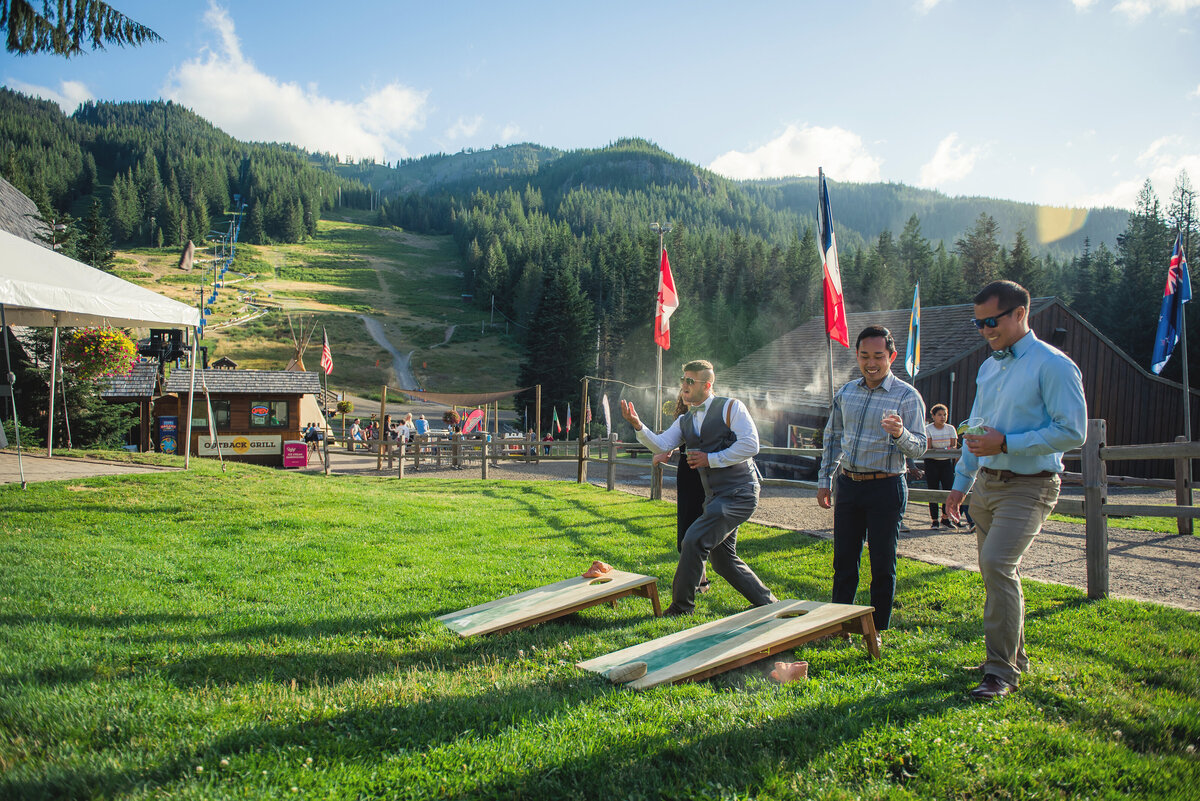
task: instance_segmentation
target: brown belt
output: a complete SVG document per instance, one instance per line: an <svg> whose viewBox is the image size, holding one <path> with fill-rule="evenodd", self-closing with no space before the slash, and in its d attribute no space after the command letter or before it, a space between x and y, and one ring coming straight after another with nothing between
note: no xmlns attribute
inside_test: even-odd
<svg viewBox="0 0 1200 801"><path fill-rule="evenodd" d="M876 472L853 472L842 468L842 474L854 481L865 481L899 477L900 473Z"/></svg>
<svg viewBox="0 0 1200 801"><path fill-rule="evenodd" d="M1015 478L1049 478L1058 475L1055 471L1043 471L1032 474L1024 474L1018 473L1008 470L998 470L986 467L980 467L981 471L995 477L1005 480L1009 480Z"/></svg>

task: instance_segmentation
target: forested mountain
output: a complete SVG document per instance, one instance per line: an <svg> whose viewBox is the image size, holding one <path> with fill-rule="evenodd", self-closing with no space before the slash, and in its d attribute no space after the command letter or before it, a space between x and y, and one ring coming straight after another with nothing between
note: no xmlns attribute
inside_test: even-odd
<svg viewBox="0 0 1200 801"><path fill-rule="evenodd" d="M85 103L71 116L64 115L57 105L0 88L0 173L36 201L45 214L71 212L82 217L93 198L103 203L111 232L118 243L178 247L190 240L201 243L233 207L235 195L247 214L241 235L247 242L297 241L313 232L321 211L337 203L366 208L371 194L361 183L343 178L314 163L305 152L287 145L238 142L189 110L170 102L122 103Z"/></svg>
<svg viewBox="0 0 1200 801"><path fill-rule="evenodd" d="M469 269L463 284L481 306L492 306L523 327L528 352L522 381L543 383L543 399L564 403L575 395L577 376L586 373L647 382L654 362L650 333L657 283L658 241L649 224L656 221L674 225L665 241L682 304L672 319L672 362L704 355L725 366L819 312L820 263L815 244L816 186L812 179L736 183L669 155L649 142L634 139L593 150L540 155L514 170L504 147L491 150L494 161L438 156L436 179L426 165L402 163L392 170L395 192L384 193L380 214L386 221L423 231L453 233ZM1158 310L1150 295L1160 294L1172 227L1184 220L1178 211L1166 214L1147 187L1134 213L1112 209L1074 211L985 198L957 198L894 184L834 184L831 188L847 305L859 310L907 307L918 281L924 306L969 302L977 288L999 276L1018 280L1035 294L1063 297L1138 359L1148 354ZM1124 315L1115 314L1117 298L1138 298L1141 305Z"/></svg>
<svg viewBox="0 0 1200 801"><path fill-rule="evenodd" d="M673 156L645 139L625 139L600 148L562 151L529 143L379 164L369 159L345 164L334 154L310 154L288 145L237 142L193 113L172 103L90 103L66 117L54 105L0 89L0 172L46 208L80 215L97 199L117 242L171 246L202 239L237 200L247 204L244 241L297 241L311 233L320 214L337 203L377 211L379 223L454 236L464 261L463 291L512 321L526 351L521 383L542 383L546 409L576 398L579 377L586 373L645 383L653 374L652 319L657 285L659 240L649 223L671 224L665 241L682 303L672 320L671 363L704 356L726 366L819 312L821 266L814 241L816 190L813 178L735 182ZM1148 359L1173 231L1195 227L1194 194L1183 174L1165 207L1146 186L1133 213L1112 209L1071 211L987 198L956 198L897 184L831 184L846 303L857 310L907 307L916 282L925 307L969 301L977 287L998 276L1020 281L1036 295L1058 295L1143 363ZM103 227L100 208L91 208L88 229Z"/></svg>

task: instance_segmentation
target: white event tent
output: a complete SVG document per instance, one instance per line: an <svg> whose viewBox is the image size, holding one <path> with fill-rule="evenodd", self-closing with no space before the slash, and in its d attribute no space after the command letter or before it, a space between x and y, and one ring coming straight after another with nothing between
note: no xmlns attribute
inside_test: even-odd
<svg viewBox="0 0 1200 801"><path fill-rule="evenodd" d="M115 327L139 327L158 326L191 328L194 332L200 321L199 310L64 256L38 244L0 229L0 334L7 325L55 327L50 394L50 415L53 420L54 385L57 368L57 331L59 327L110 326ZM189 394L185 446L185 467L190 454L191 413L198 340L193 335L191 390ZM52 453L52 440L48 440L48 453ZM13 379L9 368L9 390ZM15 418L15 395L12 399Z"/></svg>

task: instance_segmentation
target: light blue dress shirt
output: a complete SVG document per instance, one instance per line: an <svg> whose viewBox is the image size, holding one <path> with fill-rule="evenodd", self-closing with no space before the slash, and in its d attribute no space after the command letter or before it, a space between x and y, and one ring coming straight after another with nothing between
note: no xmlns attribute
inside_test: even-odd
<svg viewBox="0 0 1200 801"><path fill-rule="evenodd" d="M1003 359L987 358L977 374L975 399L970 416L983 418L986 425L1005 434L1008 452L986 457L975 457L964 444L957 466L953 489L964 493L969 490L980 467L1029 475L1047 471L1060 473L1063 469L1062 453L1083 444L1086 432L1087 412L1080 371L1074 362L1063 352L1041 341L1030 331L1012 346L1012 355Z"/></svg>

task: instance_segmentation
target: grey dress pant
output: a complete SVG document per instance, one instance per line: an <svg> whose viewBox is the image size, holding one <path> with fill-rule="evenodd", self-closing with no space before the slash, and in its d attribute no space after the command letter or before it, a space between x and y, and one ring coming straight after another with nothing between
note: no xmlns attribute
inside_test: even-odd
<svg viewBox="0 0 1200 801"><path fill-rule="evenodd" d="M672 587L672 602L668 612L683 614L693 612L696 589L703 575L706 559L712 568L753 605L760 606L774 602L776 598L736 553L737 526L749 519L757 508L759 496L759 484L753 483L707 497L703 514L686 530L680 550L680 556Z"/></svg>

